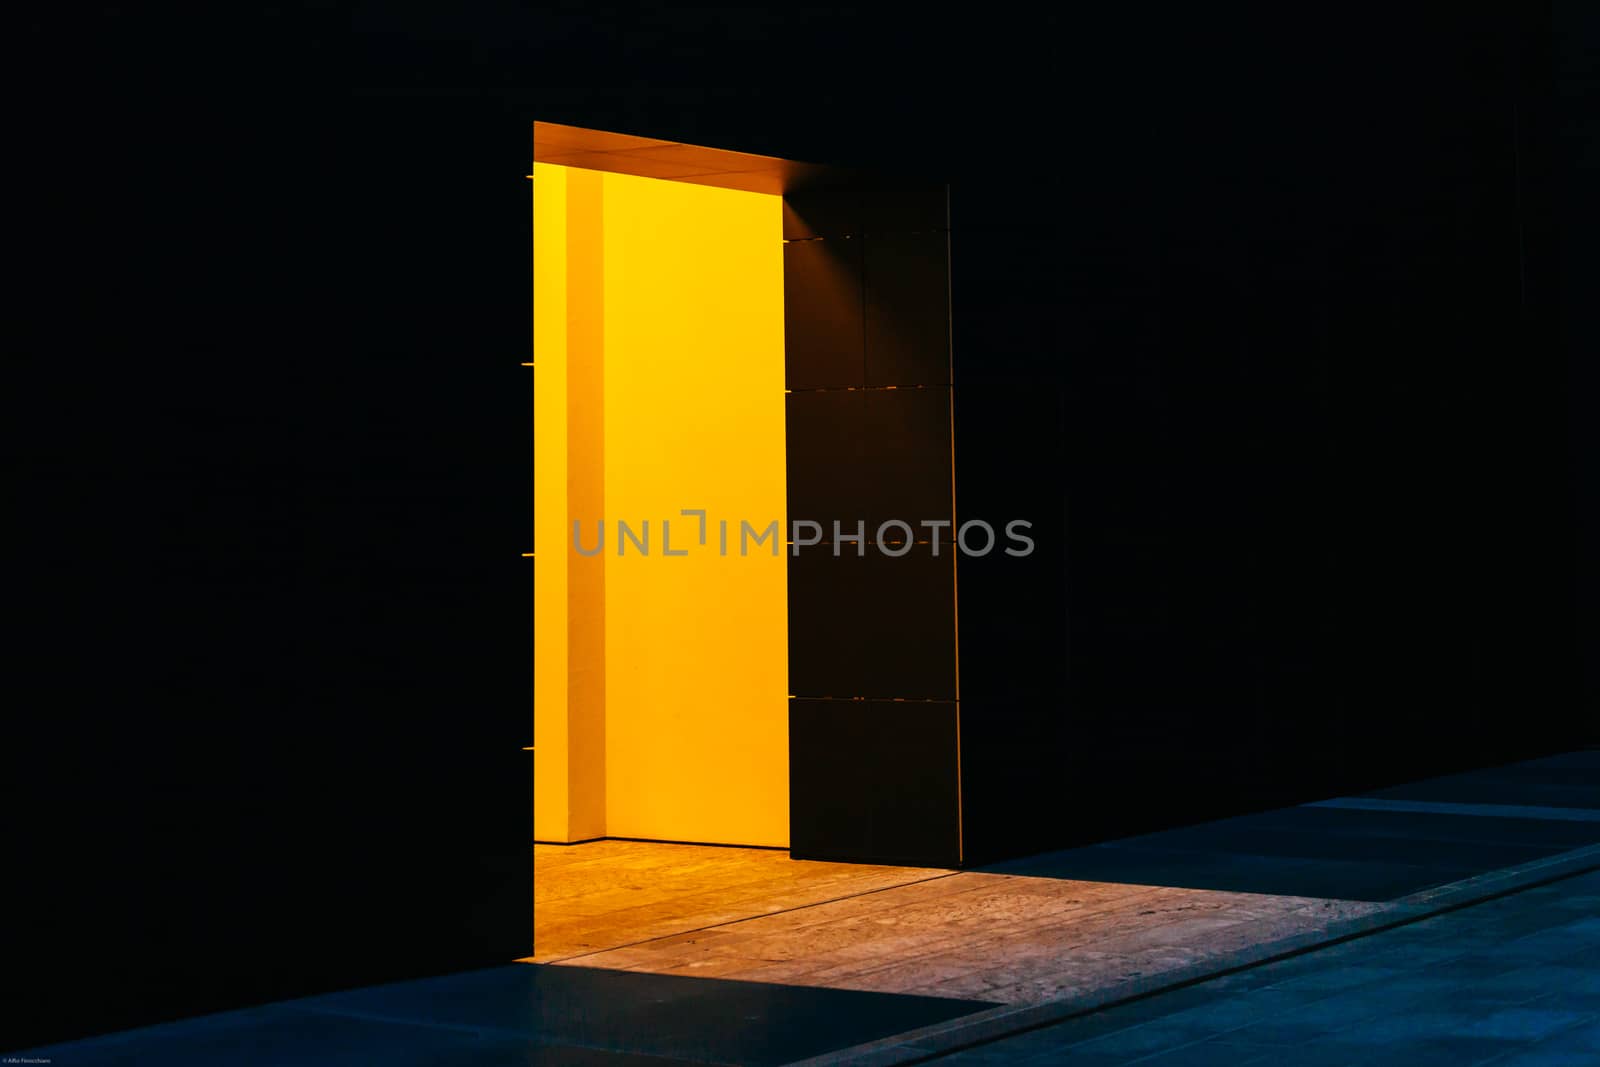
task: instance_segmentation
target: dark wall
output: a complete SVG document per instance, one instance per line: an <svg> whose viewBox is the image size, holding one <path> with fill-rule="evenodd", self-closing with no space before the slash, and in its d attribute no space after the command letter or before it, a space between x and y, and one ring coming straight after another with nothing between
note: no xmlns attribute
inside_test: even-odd
<svg viewBox="0 0 1600 1067"><path fill-rule="evenodd" d="M12 384L28 478L15 492L22 530L10 600L21 622L8 701L22 743L7 746L8 879L19 900L7 925L5 1048L354 984L505 962L531 950L531 730L529 522L528 242L527 127L518 120L459 129L434 107L367 109L358 122L283 128L275 110L234 110L222 121L191 100L96 101L95 165L65 154L80 128L40 129L49 182L25 200L30 249L23 301L45 310Z"/></svg>
<svg viewBox="0 0 1600 1067"><path fill-rule="evenodd" d="M1600 215L1592 191L1600 181L1600 68L1594 43L1600 36L1600 10L1572 0L1558 0L1552 6L1554 32L1543 55L1547 60L1529 79L1530 94L1544 94L1549 106L1531 111L1528 134L1532 168L1525 173L1532 213L1538 288L1557 349L1564 356L1566 368L1574 517L1571 558L1574 562L1571 610L1576 623L1577 651L1582 682L1579 724L1593 744L1600 739L1600 640L1600 423L1592 415L1600 390L1600 367L1592 356L1600 347L1600 316L1595 315L1593 294L1600 290Z"/></svg>
<svg viewBox="0 0 1600 1067"><path fill-rule="evenodd" d="M966 761L968 820L1003 852L1557 748L1595 726L1577 696L1575 611L1594 620L1593 497L1586 414L1585 277L1594 256L1575 174L1587 154L1571 64L1540 80L1547 11L1507 2L1410 13L1354 7L1073 11L1042 23L857 22L679 7L640 22L580 10L361 5L346 70L356 91L295 106L281 84L216 108L204 92L35 94L17 125L34 142L18 207L17 304L38 312L13 374L21 545L15 549L17 734L8 757L17 946L7 953L7 1046L347 984L502 961L531 942L528 764L527 440L527 123L536 118L944 178L951 183L958 483L974 513L1037 512L1042 547L1029 568L961 579L963 683L987 673L996 695ZM1545 223L1518 259L1515 145L1524 136L1550 169L1524 186L1523 218ZM613 84L609 89L520 90L529 81ZM740 88L671 90L690 75Z"/></svg>
<svg viewBox="0 0 1600 1067"><path fill-rule="evenodd" d="M1574 686L1565 380L1548 331L1548 274L1529 276L1520 215L1545 211L1540 189L1518 190L1518 112L1540 114L1538 31L1506 10L1439 21L1425 49L1415 27L1388 22L1382 35L1331 22L1273 49L1240 51L1239 39L1199 32L1186 48L1217 63L1207 77L1118 109L1108 129L1075 125L1046 176L986 173L953 183L958 491L965 512L1037 508L1065 539L1055 561L985 561L990 589L961 563L964 727L984 673L1023 692L999 699L993 733L963 729L969 841L990 830L998 853L1334 793L1577 743L1593 727Z"/></svg>

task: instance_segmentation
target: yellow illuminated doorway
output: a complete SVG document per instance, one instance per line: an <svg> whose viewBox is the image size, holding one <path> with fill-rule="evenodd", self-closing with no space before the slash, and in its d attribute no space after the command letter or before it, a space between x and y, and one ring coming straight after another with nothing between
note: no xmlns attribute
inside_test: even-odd
<svg viewBox="0 0 1600 1067"><path fill-rule="evenodd" d="M536 162L534 167L535 671L535 838L549 843L616 837L761 846L788 846L788 792L782 201L775 195Z"/></svg>

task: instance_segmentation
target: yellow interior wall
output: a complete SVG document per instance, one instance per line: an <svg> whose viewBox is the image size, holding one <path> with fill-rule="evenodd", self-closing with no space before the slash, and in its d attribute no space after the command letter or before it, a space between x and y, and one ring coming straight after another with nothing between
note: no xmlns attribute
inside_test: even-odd
<svg viewBox="0 0 1600 1067"><path fill-rule="evenodd" d="M604 398L605 329L604 186L599 173L574 169L566 175L566 256L567 306L565 375L567 432L566 503L568 537L574 522L591 528L605 516L605 430L607 409ZM566 551L568 840L579 840L606 835L606 732L608 712L607 618L605 613L607 568L605 557Z"/></svg>
<svg viewBox="0 0 1600 1067"><path fill-rule="evenodd" d="M785 527L781 200L774 196L540 165L535 168L536 632L561 629L565 648L553 637L536 639L536 836L545 841L611 836L782 846L788 844L786 567L767 545L740 556L740 522ZM603 556L584 560L571 550L571 519L583 511L585 545L593 545L596 491L608 526ZM650 555L641 557L630 542L618 556L617 519L637 531L648 521ZM685 508L707 511L706 544L699 544L700 524ZM728 555L719 554L719 520L728 521ZM665 556L665 521L682 556ZM544 441L559 434L565 451L559 461ZM593 826L596 790L603 794L601 827ZM603 654L591 649L595 626L603 628ZM597 728L603 736L603 757L591 745ZM603 683L580 674L600 667ZM558 543L565 568L550 555Z"/></svg>
<svg viewBox="0 0 1600 1067"><path fill-rule="evenodd" d="M786 559L767 551L738 555L739 522L785 522L781 199L775 196L610 174L605 176L606 342L606 515L635 524L651 521L652 555L609 555L606 578L607 742L607 828L611 835L781 846L788 841ZM673 548L689 550L682 558L661 556L662 520L670 520ZM707 510L707 545L698 545L699 519L679 512L693 508ZM729 556L719 555L719 520L732 526Z"/></svg>
<svg viewBox="0 0 1600 1067"><path fill-rule="evenodd" d="M534 342L534 577L534 808L536 840L574 841L569 825L567 695L567 661L566 492L566 174L562 168L536 167L533 200L534 254L533 334Z"/></svg>

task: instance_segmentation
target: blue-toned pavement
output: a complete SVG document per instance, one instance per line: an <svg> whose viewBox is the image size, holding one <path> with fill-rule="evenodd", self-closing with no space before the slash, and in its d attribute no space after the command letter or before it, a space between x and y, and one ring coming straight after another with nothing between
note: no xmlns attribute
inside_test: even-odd
<svg viewBox="0 0 1600 1067"><path fill-rule="evenodd" d="M998 864L989 873L1381 903L1353 938L1272 963L1255 962L1288 950L1257 943L1240 952L1198 953L1191 974L1153 975L1144 999L1104 1008L1122 989L1087 989L1056 1003L996 1006L988 1001L570 966L515 965L338 993L170 1023L2 1056L0 1063L213 1065L567 1065L591 1067L694 1063L774 1065L803 1060L881 1065L920 1062L983 1064L1325 1065L1531 1064L1600 1066L1600 824L1600 751L1589 750ZM1444 906L1455 910L1407 921Z"/></svg>
<svg viewBox="0 0 1600 1067"><path fill-rule="evenodd" d="M639 1067L691 1063L776 1065L989 1008L985 1002L582 968L515 964L454 975L371 987L160 1025L19 1054L57 1065L92 1067L144 1062L169 1067L422 1067L426 1065L566 1067Z"/></svg>
<svg viewBox="0 0 1600 1067"><path fill-rule="evenodd" d="M1470 1067L1481 1064L1557 1067L1600 1065L1600 871L1514 893L1376 934L939 1057L941 1065L1148 1065L1152 1067L1360 1065L1364 1067Z"/></svg>

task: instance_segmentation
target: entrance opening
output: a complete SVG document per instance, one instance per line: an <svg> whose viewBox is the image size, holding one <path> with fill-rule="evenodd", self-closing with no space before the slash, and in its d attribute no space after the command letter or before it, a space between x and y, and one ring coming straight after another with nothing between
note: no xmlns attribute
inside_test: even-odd
<svg viewBox="0 0 1600 1067"><path fill-rule="evenodd" d="M767 193L547 162L534 163L535 660L535 837L539 842L567 843L608 837L787 848L789 832L782 197ZM658 155L631 167L669 174L684 167ZM571 131L650 148L640 139Z"/></svg>
<svg viewBox="0 0 1600 1067"><path fill-rule="evenodd" d="M811 535L788 544L789 521L871 523L874 539L886 517L951 526L954 516L947 191L943 184L541 122L533 126L535 509L535 962L596 964L597 954L656 938L921 881L961 862L959 694L955 691L955 558L920 539L893 552L839 552Z"/></svg>

